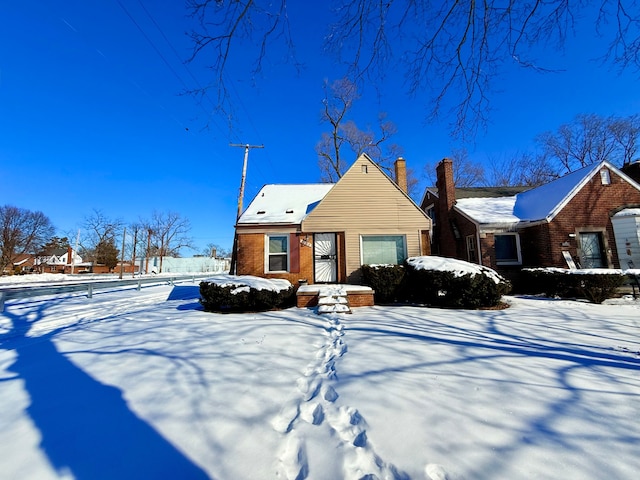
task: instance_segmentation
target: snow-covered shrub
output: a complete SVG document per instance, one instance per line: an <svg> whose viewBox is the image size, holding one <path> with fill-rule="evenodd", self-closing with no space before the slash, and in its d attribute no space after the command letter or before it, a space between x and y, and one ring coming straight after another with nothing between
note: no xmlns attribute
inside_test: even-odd
<svg viewBox="0 0 640 480"><path fill-rule="evenodd" d="M501 297L509 292L511 287L509 282L492 269L460 260L434 256L410 257L406 262L406 277L407 293L412 301L433 306L453 308L484 308L497 306L500 302Z"/></svg>
<svg viewBox="0 0 640 480"><path fill-rule="evenodd" d="M525 293L538 294L543 294L548 297L574 297L585 298L593 303L601 303L605 300L615 296L617 289L623 285L626 280L626 276L621 270L611 269L583 269L573 270L557 268L534 268L522 270L522 283Z"/></svg>
<svg viewBox="0 0 640 480"><path fill-rule="evenodd" d="M403 282L405 275L405 268L401 265L363 265L362 268L363 279L362 283L367 286L371 287L374 291L375 303L391 303L403 300Z"/></svg>
<svg viewBox="0 0 640 480"><path fill-rule="evenodd" d="M218 275L200 282L200 301L205 311L218 312L251 312L292 307L295 302L294 288L289 281L280 279L268 279L250 276Z"/></svg>

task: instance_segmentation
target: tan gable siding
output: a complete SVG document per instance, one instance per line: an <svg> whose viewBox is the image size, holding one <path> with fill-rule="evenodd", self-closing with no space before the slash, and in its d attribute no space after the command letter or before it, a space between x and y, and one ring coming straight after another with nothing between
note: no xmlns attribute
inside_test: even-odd
<svg viewBox="0 0 640 480"><path fill-rule="evenodd" d="M365 156L361 156L344 175L341 179L302 223L302 232L345 232L345 244L347 264L346 269L349 276L360 267L360 236L364 234L401 234L406 236L408 256L416 256L421 254L421 235L423 230L430 230L430 220L379 168Z"/></svg>

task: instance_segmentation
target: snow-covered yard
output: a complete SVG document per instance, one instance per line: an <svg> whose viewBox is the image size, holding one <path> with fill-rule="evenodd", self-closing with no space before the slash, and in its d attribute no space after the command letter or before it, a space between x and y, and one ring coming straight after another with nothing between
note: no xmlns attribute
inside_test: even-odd
<svg viewBox="0 0 640 480"><path fill-rule="evenodd" d="M572 301L508 297L511 307L503 310L467 311L404 307L362 307L350 315L317 315L313 310L299 309L263 313L222 315L202 312L198 304L198 285L184 284L95 294L91 300L83 296L9 301L0 319L0 477L10 479L178 479L358 479L362 478L423 479L636 479L640 465L640 302L621 301L598 305Z"/></svg>

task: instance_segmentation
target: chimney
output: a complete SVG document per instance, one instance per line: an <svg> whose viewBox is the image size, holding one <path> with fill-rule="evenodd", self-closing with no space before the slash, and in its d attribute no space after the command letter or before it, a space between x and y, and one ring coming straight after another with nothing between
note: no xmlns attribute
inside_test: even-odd
<svg viewBox="0 0 640 480"><path fill-rule="evenodd" d="M68 246L67 257L67 264L69 265L73 263L73 251L71 247L72 246Z"/></svg>
<svg viewBox="0 0 640 480"><path fill-rule="evenodd" d="M456 257L457 251L457 245L455 227L455 220L452 213L452 209L455 203L455 187L453 177L453 162L449 159L445 158L437 165L436 170L437 177L436 186L438 190L438 199L436 209L436 214L437 222L436 226L439 249L439 255L446 257Z"/></svg>
<svg viewBox="0 0 640 480"><path fill-rule="evenodd" d="M446 208L447 213L452 208L455 203L455 188L453 176L453 164L452 160L445 158L437 165L436 170L437 177L436 184L439 200Z"/></svg>
<svg viewBox="0 0 640 480"><path fill-rule="evenodd" d="M406 166L406 162L404 158L398 157L394 164L395 170L395 179L397 184L404 193L408 193L407 177Z"/></svg>

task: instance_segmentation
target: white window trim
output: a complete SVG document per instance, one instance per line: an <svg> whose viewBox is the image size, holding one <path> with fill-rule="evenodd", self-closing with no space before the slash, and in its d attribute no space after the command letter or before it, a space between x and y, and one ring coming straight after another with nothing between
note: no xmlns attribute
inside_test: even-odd
<svg viewBox="0 0 640 480"><path fill-rule="evenodd" d="M467 261L469 262L473 262L470 257L470 254L472 250L476 255L476 258L475 263L479 263L479 257L477 247L477 240L475 235L467 235L465 238L466 247L467 255Z"/></svg>
<svg viewBox="0 0 640 480"><path fill-rule="evenodd" d="M402 237L403 241L403 246L405 261L408 255L407 243L407 239L405 234L398 234L394 233L390 234L386 233L370 233L368 234L361 234L359 239L360 243L360 266L364 265L363 238L368 237L393 236L398 237Z"/></svg>
<svg viewBox="0 0 640 480"><path fill-rule="evenodd" d="M513 233L506 232L504 233L494 233L494 252L495 250L495 238L498 236L507 236L505 235L515 236L516 240L516 245L517 261L510 261L498 260L496 253L496 265L522 265L522 255L519 235L517 232Z"/></svg>
<svg viewBox="0 0 640 480"><path fill-rule="evenodd" d="M283 233L265 233L264 252L264 273L288 273L290 270L290 238L289 234ZM270 256L269 247L269 239L272 237L286 237L286 244L287 246L286 251L287 261L286 270L275 270L273 271L269 270L269 260Z"/></svg>

